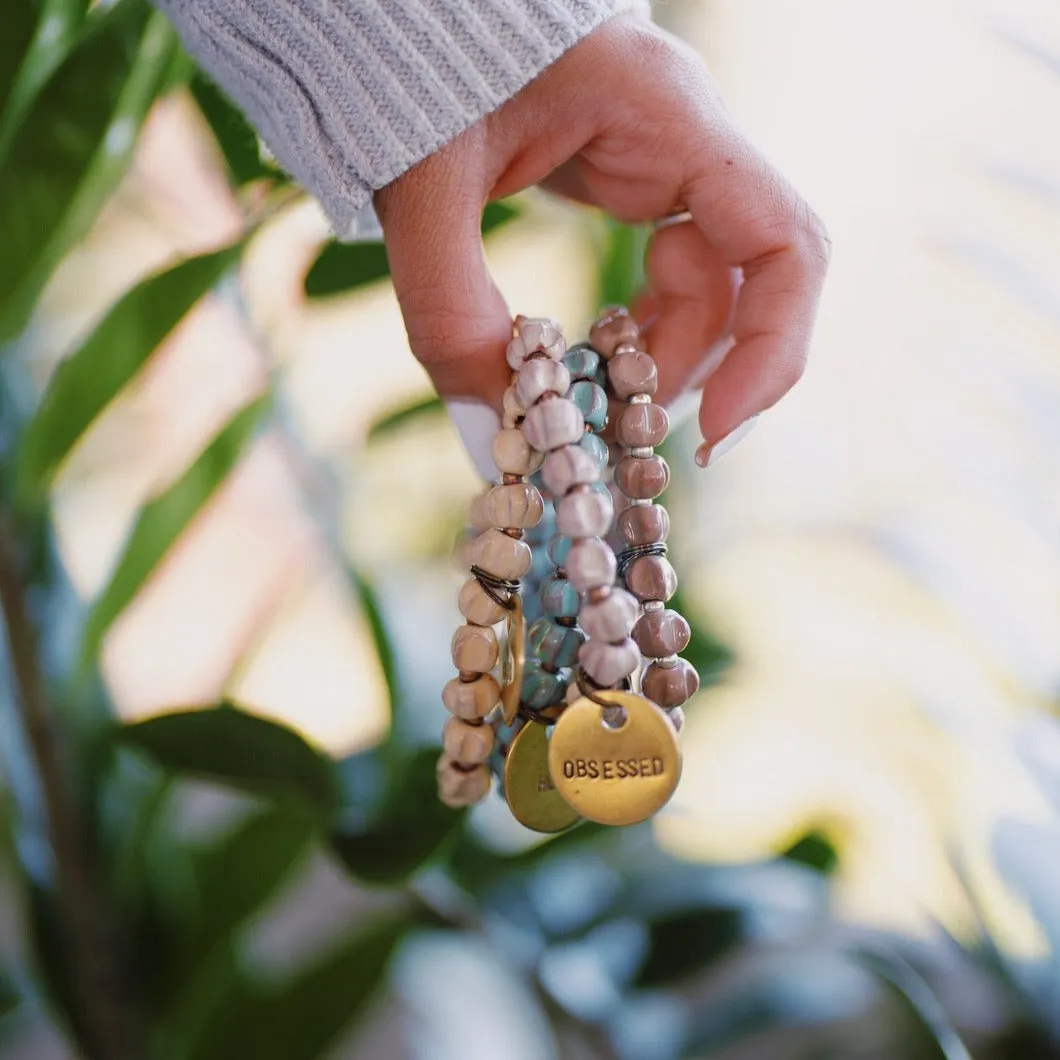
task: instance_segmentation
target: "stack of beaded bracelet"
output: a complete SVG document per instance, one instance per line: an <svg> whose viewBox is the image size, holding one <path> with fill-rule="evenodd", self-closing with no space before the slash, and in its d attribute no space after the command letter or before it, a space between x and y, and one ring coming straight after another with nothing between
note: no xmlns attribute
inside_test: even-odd
<svg viewBox="0 0 1060 1060"><path fill-rule="evenodd" d="M617 504L616 531L624 546L618 555L618 573L644 609L632 632L643 657L652 660L641 677L641 692L669 713L678 731L684 722L682 706L699 688L699 678L694 668L678 655L690 643L690 628L684 616L665 606L677 589L677 575L666 556L669 514L656 500L669 484L670 474L666 461L653 450L666 439L670 424L665 408L652 402L658 383L656 364L643 346L637 322L621 307L606 308L590 331L590 343L604 356L609 356L608 369L611 395L621 404L613 426L618 458L614 478L618 497L625 497L626 504Z"/></svg>
<svg viewBox="0 0 1060 1060"><path fill-rule="evenodd" d="M472 521L482 532L471 546L472 574L460 593L460 609L468 623L454 636L453 657L460 675L448 684L442 698L455 716L446 726L438 779L442 799L453 806L477 802L489 788L487 760L501 761L493 750L493 729L482 723L501 697L500 686L488 671L498 662L499 646L492 626L510 614L522 577L533 565L536 582L544 572L540 549L554 523L556 532L547 549L556 569L526 605L531 617L540 611L527 636L533 654L517 697L521 717L547 725L584 690L583 676L590 692L637 680L642 653L656 660L647 668L645 695L670 708L675 729L681 725L679 706L695 687L677 702L671 673L695 672L676 655L688 642L687 622L664 606L677 582L665 557L666 511L650 501L666 487L670 472L651 448L663 440L668 426L664 409L650 404L656 381L655 363L639 346L637 325L624 311L610 310L595 324L589 342L568 349L554 321L518 319L507 357L516 374L504 398L504 423L492 450L503 480L476 503ZM617 436L622 447L615 478L621 492L612 493L600 480L608 449L596 434L606 424L608 380L612 396L629 404L618 415ZM617 560L604 536L616 531L624 547ZM510 715L501 731L509 737L520 731ZM545 501L527 478L540 466L535 479L545 490ZM614 585L617 574L625 577L632 594ZM525 530L538 550L536 557L522 539ZM612 496L622 499L616 528ZM582 676L574 681L571 668L577 658Z"/></svg>

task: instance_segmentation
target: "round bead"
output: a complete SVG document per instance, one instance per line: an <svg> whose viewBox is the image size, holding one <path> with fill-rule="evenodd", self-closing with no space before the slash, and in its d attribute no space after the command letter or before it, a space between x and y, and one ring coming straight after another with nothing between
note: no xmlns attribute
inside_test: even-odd
<svg viewBox="0 0 1060 1060"><path fill-rule="evenodd" d="M534 357L527 360L522 366L515 388L515 397L524 408L530 408L543 394L551 392L561 396L566 395L571 386L570 374L564 363L541 357Z"/></svg>
<svg viewBox="0 0 1060 1060"><path fill-rule="evenodd" d="M591 490L568 493L557 505L557 529L561 534L574 538L581 538L605 535L611 526L613 515L613 508L610 496L606 496Z"/></svg>
<svg viewBox="0 0 1060 1060"><path fill-rule="evenodd" d="M530 548L525 542L515 539L495 528L491 528L482 533L476 540L472 548L472 557L474 564L497 578L506 579L519 579L529 570L532 560L532 553Z"/></svg>
<svg viewBox="0 0 1060 1060"><path fill-rule="evenodd" d="M471 724L454 716L447 721L443 730L442 744L445 754L452 760L466 766L480 764L486 762L492 752L495 740L494 729L488 724Z"/></svg>
<svg viewBox="0 0 1060 1060"><path fill-rule="evenodd" d="M584 432L584 420L580 411L574 403L565 398L554 398L537 404L527 411L522 427L529 444L538 452L547 452L578 441Z"/></svg>
<svg viewBox="0 0 1060 1060"><path fill-rule="evenodd" d="M481 719L490 713L500 700L500 688L496 678L487 673L470 682L463 681L458 677L452 679L445 685L442 695L443 702L447 709L456 716L465 720Z"/></svg>
<svg viewBox="0 0 1060 1060"><path fill-rule="evenodd" d="M615 481L626 496L632 499L653 499L666 490L669 483L670 474L668 464L661 456L654 455L647 457L625 456L615 468Z"/></svg>
<svg viewBox="0 0 1060 1060"><path fill-rule="evenodd" d="M572 546L565 565L568 577L571 582L580 593L595 588L614 585L616 573L616 563L613 551L600 538L588 538L575 542Z"/></svg>
<svg viewBox="0 0 1060 1060"><path fill-rule="evenodd" d="M492 628L487 626L463 625L453 635L451 647L454 666L459 670L468 672L487 673L495 666L498 658L499 650L497 638Z"/></svg>
<svg viewBox="0 0 1060 1060"><path fill-rule="evenodd" d="M538 351L544 351L552 360L561 360L567 351L566 342L559 324L551 318L534 318L519 316L515 322L516 333L523 342L527 356Z"/></svg>
<svg viewBox="0 0 1060 1060"><path fill-rule="evenodd" d="M588 343L580 343L569 348L563 361L571 375L572 379L588 379L598 383L601 364L599 356Z"/></svg>
<svg viewBox="0 0 1060 1060"><path fill-rule="evenodd" d="M609 359L619 345L627 343L635 345L639 338L639 326L625 308L617 307L604 314L590 329L589 341L593 348L605 359Z"/></svg>
<svg viewBox="0 0 1060 1060"><path fill-rule="evenodd" d="M579 662L583 669L593 681L602 686L607 687L614 685L635 671L640 663L639 651L632 639L628 638L614 644L592 639L588 640L579 651Z"/></svg>
<svg viewBox="0 0 1060 1060"><path fill-rule="evenodd" d="M597 603L585 603L578 617L580 624L590 639L603 642L616 642L628 637L636 622L640 609L637 600L625 590L614 588L607 598Z"/></svg>
<svg viewBox="0 0 1060 1060"><path fill-rule="evenodd" d="M542 468L542 477L547 489L557 498L562 497L576 484L596 482L599 478L599 470L592 456L579 445L567 445L550 452L544 461Z"/></svg>
<svg viewBox="0 0 1060 1060"><path fill-rule="evenodd" d="M578 650L586 638L584 633L576 627L560 625L548 618L540 618L532 624L527 633L527 643L530 649L542 664L555 668L572 666L577 658Z"/></svg>
<svg viewBox="0 0 1060 1060"><path fill-rule="evenodd" d="M533 659L526 662L520 700L528 706L538 709L543 709L562 701L567 687L570 682L570 673L566 670L549 671L542 668L540 661Z"/></svg>
<svg viewBox="0 0 1060 1060"><path fill-rule="evenodd" d="M506 430L510 427L510 421L514 421L520 419L525 413L525 409L516 399L514 386L509 385L505 390L502 399L502 410L504 415Z"/></svg>
<svg viewBox="0 0 1060 1060"><path fill-rule="evenodd" d="M494 463L501 473L520 475L530 475L540 467L543 460L543 454L538 453L530 447L522 431L516 428L508 428L500 431L494 438L491 448L491 452Z"/></svg>
<svg viewBox="0 0 1060 1060"><path fill-rule="evenodd" d="M567 397L577 405L583 416L585 422L593 430L600 430L608 420L608 400L605 390L594 382L586 380L579 380L570 386Z"/></svg>
<svg viewBox="0 0 1060 1060"><path fill-rule="evenodd" d="M607 466L609 458L609 451L606 442L598 435L591 432L584 432L578 444L594 461L597 468L601 471Z"/></svg>
<svg viewBox="0 0 1060 1060"><path fill-rule="evenodd" d="M460 590L458 605L460 612L469 623L480 626L491 626L501 621L507 613L504 608L491 598L475 577L469 577Z"/></svg>
<svg viewBox="0 0 1060 1060"><path fill-rule="evenodd" d="M561 568L565 568L568 557L573 544L572 540L564 535L556 534L550 542L548 548L548 553L549 557L555 566Z"/></svg>
<svg viewBox="0 0 1060 1060"><path fill-rule="evenodd" d="M655 662L649 665L642 676L642 693L662 708L677 707L686 702L699 688L699 677L694 668L685 660L679 659L674 666L664 667Z"/></svg>
<svg viewBox="0 0 1060 1060"><path fill-rule="evenodd" d="M523 528L535 526L543 514L543 503L540 492L531 483L516 483L495 486L487 493L484 509L486 515L493 527L516 528Z"/></svg>
<svg viewBox="0 0 1060 1060"><path fill-rule="evenodd" d="M608 364L608 373L614 395L623 401L635 394L655 395L658 385L658 371L654 360L646 351L638 350L616 354Z"/></svg>
<svg viewBox="0 0 1060 1060"><path fill-rule="evenodd" d="M460 808L472 805L482 800L490 790L491 782L491 774L487 765L479 765L468 771L459 769L444 753L439 759L436 772L439 798L444 804L452 808Z"/></svg>
<svg viewBox="0 0 1060 1060"><path fill-rule="evenodd" d="M664 542L668 536L670 525L668 513L663 506L656 504L631 506L621 511L617 520L618 531L628 546L634 546Z"/></svg>
<svg viewBox="0 0 1060 1060"><path fill-rule="evenodd" d="M663 556L642 556L632 562L626 572L625 580L628 589L642 601L653 600L668 601L677 590L677 575L669 561Z"/></svg>
<svg viewBox="0 0 1060 1060"><path fill-rule="evenodd" d="M541 590L541 599L544 612L548 616L556 618L578 618L580 597L577 591L567 578L559 577L552 577L545 582Z"/></svg>
<svg viewBox="0 0 1060 1060"><path fill-rule="evenodd" d="M670 609L645 612L637 621L632 634L644 656L650 658L661 658L680 653L686 648L690 640L691 634L689 623L679 612Z"/></svg>
<svg viewBox="0 0 1060 1060"><path fill-rule="evenodd" d="M618 415L615 430L616 441L621 445L628 448L639 447L654 447L660 445L668 435L670 423L668 413L663 406L655 404L632 404L624 407Z"/></svg>

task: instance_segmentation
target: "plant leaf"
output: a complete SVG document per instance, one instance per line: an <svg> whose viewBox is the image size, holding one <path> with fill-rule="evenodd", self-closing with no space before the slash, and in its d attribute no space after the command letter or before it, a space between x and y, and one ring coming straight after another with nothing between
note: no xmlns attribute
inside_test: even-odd
<svg viewBox="0 0 1060 1060"><path fill-rule="evenodd" d="M37 411L25 431L18 453L19 492L25 497L42 494L49 487L57 469L99 414L135 376L170 332L238 259L243 243L212 253L192 258L147 278L125 294L110 310L79 348L60 364L53 375Z"/></svg>
<svg viewBox="0 0 1060 1060"><path fill-rule="evenodd" d="M40 26L44 21L44 16L39 18L33 5L24 1L10 6L4 13L4 32L0 34L0 144L5 137L4 131L12 120L8 111L12 98L18 94L22 71L35 41L40 35Z"/></svg>
<svg viewBox="0 0 1060 1060"><path fill-rule="evenodd" d="M386 413L375 421L368 430L367 441L371 443L403 429L409 424L426 417L434 417L446 411L444 404L438 396L431 396Z"/></svg>
<svg viewBox="0 0 1060 1060"><path fill-rule="evenodd" d="M306 857L315 837L314 821L294 806L272 806L240 822L233 831L224 834L208 846L193 853L192 864L197 900L197 914L191 923L185 925L179 955L170 971L172 989L178 988L217 947L229 943L244 922L270 899Z"/></svg>
<svg viewBox="0 0 1060 1060"><path fill-rule="evenodd" d="M21 999L12 982L6 976L0 975L0 1020L20 1005Z"/></svg>
<svg viewBox="0 0 1060 1060"><path fill-rule="evenodd" d="M21 332L48 277L69 248L83 237L126 169L140 127L166 73L175 49L175 35L162 14L154 13L140 0L127 0L96 19L74 50L62 61L0 147L0 241L0 339L8 339Z"/></svg>
<svg viewBox="0 0 1060 1060"><path fill-rule="evenodd" d="M191 466L169 488L142 507L108 584L92 606L85 623L82 645L82 663L87 666L97 654L104 635L109 627L136 595L152 572L195 517L227 478L240 459L268 404L268 398L261 398L239 411L211 441Z"/></svg>
<svg viewBox="0 0 1060 1060"><path fill-rule="evenodd" d="M17 125L25 110L61 63L77 40L83 27L87 5L86 0L44 0L35 30L24 54L9 67L5 64L13 58L14 40L0 41L0 113L4 116L0 129L0 143L4 142ZM9 16L4 28L11 30L12 38L21 40L26 20L33 21L33 5L23 2ZM5 99L3 85L5 77L11 76L9 96Z"/></svg>
<svg viewBox="0 0 1060 1060"><path fill-rule="evenodd" d="M625 225L607 218L604 222L605 227L600 254L598 303L602 305L629 305L645 283L644 258L648 240L648 231L646 227Z"/></svg>
<svg viewBox="0 0 1060 1060"><path fill-rule="evenodd" d="M441 855L444 846L457 835L467 811L446 808L437 798L435 772L439 748L420 750L403 764L395 764L392 768L389 792L376 816L363 828L341 827L331 835L331 846L339 859L357 878L374 883L390 883L405 879Z"/></svg>
<svg viewBox="0 0 1060 1060"><path fill-rule="evenodd" d="M209 1016L201 1023L184 1054L184 1060L230 1060L234 1057L246 1057L255 1060L319 1060L352 1022L361 1015L383 981L393 953L414 923L405 915L376 923L346 941L321 961L285 983L270 987L244 977L236 978L216 1001Z"/></svg>
<svg viewBox="0 0 1060 1060"><path fill-rule="evenodd" d="M305 294L312 299L345 293L389 276L389 268L385 248L382 243L341 243L333 241L327 244L309 270L304 281ZM507 202L499 201L487 205L483 213L482 230L484 235L519 216L519 209Z"/></svg>
<svg viewBox="0 0 1060 1060"><path fill-rule="evenodd" d="M226 703L216 707L165 714L122 727L119 737L123 743L143 751L169 772L198 776L271 798L294 800L311 809L324 820L340 805L339 782L333 762L313 748L294 730Z"/></svg>
<svg viewBox="0 0 1060 1060"><path fill-rule="evenodd" d="M238 109L234 107L221 90L201 72L195 72L190 83L190 90L211 130L227 163L232 181L237 186L258 178L280 176L278 171L263 161L259 149L257 135Z"/></svg>

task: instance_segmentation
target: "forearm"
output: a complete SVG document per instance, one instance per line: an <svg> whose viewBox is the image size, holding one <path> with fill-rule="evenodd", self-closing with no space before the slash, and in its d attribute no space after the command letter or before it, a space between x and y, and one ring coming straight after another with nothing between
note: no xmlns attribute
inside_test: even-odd
<svg viewBox="0 0 1060 1060"><path fill-rule="evenodd" d="M504 102L609 16L638 5L643 0L154 0L176 25L189 51L245 113L279 163L321 201L338 233L343 233L373 194Z"/></svg>

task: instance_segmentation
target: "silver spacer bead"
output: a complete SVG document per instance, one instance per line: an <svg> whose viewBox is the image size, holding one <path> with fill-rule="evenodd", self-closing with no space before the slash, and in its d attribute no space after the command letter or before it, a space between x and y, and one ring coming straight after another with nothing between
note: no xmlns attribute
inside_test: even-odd
<svg viewBox="0 0 1060 1060"><path fill-rule="evenodd" d="M629 449L627 454L635 458L648 458L655 454L652 447L642 446L637 446Z"/></svg>
<svg viewBox="0 0 1060 1060"><path fill-rule="evenodd" d="M676 666L680 660L678 655L674 654L669 656L663 657L655 660L657 665L664 668L672 668Z"/></svg>
<svg viewBox="0 0 1060 1060"><path fill-rule="evenodd" d="M643 610L646 612L662 611L665 607L664 602L660 600L648 600L643 602Z"/></svg>
<svg viewBox="0 0 1060 1060"><path fill-rule="evenodd" d="M653 503L650 499L636 498L627 498L629 507L639 507L648 506Z"/></svg>
<svg viewBox="0 0 1060 1060"><path fill-rule="evenodd" d="M638 393L630 396L629 401L630 404L652 404L652 399L651 395L643 393Z"/></svg>

